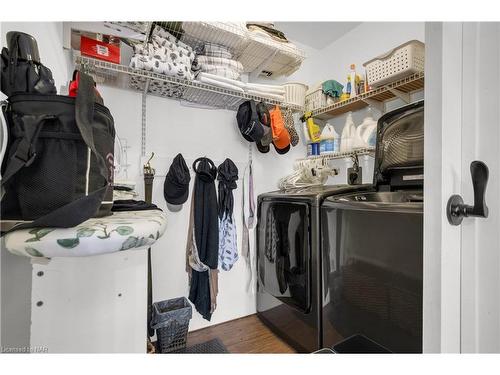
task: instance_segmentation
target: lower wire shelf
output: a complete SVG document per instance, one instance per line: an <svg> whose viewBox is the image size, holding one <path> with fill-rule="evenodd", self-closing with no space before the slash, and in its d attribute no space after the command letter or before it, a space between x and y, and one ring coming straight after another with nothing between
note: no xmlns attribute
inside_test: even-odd
<svg viewBox="0 0 500 375"><path fill-rule="evenodd" d="M204 83L164 75L149 71L133 69L129 67L79 55L75 59L75 65L94 76L96 83L126 89L131 89L166 98L190 102L203 106L232 110L237 110L240 104L247 100L262 101L271 105L279 105L284 108L289 108L297 113L303 111L303 107L260 96L252 95L222 88Z"/></svg>
<svg viewBox="0 0 500 375"><path fill-rule="evenodd" d="M361 148L350 151L342 152L337 152L319 155L310 156L305 158L298 159L295 161L300 162L318 160L328 160L341 159L348 158L354 156L362 156L364 155L373 156L375 151L375 147L364 147L366 148Z"/></svg>

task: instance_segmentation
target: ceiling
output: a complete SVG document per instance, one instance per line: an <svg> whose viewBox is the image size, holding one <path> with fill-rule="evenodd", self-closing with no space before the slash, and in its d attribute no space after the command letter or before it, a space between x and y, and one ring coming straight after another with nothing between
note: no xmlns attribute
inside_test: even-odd
<svg viewBox="0 0 500 375"><path fill-rule="evenodd" d="M360 22L275 22L275 27L279 30L283 31L288 39L316 49L322 49L341 37L348 32L360 24Z"/></svg>

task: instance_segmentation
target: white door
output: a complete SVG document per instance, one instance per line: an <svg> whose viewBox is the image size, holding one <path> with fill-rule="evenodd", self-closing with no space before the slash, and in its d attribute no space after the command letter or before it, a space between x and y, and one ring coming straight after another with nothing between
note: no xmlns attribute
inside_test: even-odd
<svg viewBox="0 0 500 375"><path fill-rule="evenodd" d="M430 23L426 28L427 57L426 66L426 153L424 241L424 352L500 352L500 23ZM484 200L490 212L487 218L465 217L459 226L449 224L446 214L447 202L454 193L460 195L465 203L472 206L474 202L473 182L471 176L471 162L476 160L484 162L490 171ZM479 193L482 178L480 172L476 180Z"/></svg>

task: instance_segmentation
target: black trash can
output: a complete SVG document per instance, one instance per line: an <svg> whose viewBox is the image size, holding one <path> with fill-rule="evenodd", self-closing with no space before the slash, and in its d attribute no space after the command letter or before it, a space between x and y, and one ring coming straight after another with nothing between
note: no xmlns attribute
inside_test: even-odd
<svg viewBox="0 0 500 375"><path fill-rule="evenodd" d="M160 353L169 353L186 348L187 335L189 326L189 322L192 316L192 308L188 300L184 297L171 299L153 303L153 308L152 319L150 323L152 329L156 329L157 339L157 347Z"/></svg>

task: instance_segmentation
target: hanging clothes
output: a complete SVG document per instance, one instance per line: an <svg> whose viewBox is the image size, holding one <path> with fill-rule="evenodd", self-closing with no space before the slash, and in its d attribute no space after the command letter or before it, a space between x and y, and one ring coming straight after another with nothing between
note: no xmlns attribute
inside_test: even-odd
<svg viewBox="0 0 500 375"><path fill-rule="evenodd" d="M238 177L238 169L232 160L226 159L218 168L218 173L217 178L219 182L218 186L219 230L219 267L226 271L231 269L238 259L236 227L233 215L234 199L232 190L236 189Z"/></svg>
<svg viewBox="0 0 500 375"><path fill-rule="evenodd" d="M191 211L187 247L187 271L190 276L190 284L189 299L203 318L209 321L216 307L216 299L218 291L218 259L219 237L217 196L215 186L215 179L218 171L210 159L202 157L195 160L192 167L196 174L192 198Z"/></svg>

